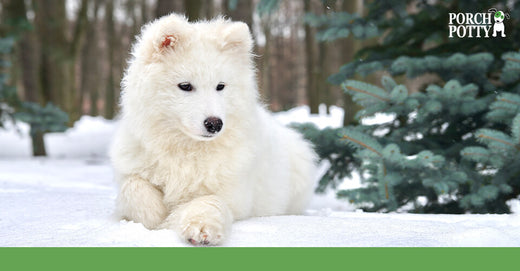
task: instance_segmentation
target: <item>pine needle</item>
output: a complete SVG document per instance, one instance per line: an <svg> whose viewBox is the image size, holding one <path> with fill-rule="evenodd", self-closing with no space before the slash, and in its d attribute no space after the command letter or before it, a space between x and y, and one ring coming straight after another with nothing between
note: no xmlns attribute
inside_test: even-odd
<svg viewBox="0 0 520 271"><path fill-rule="evenodd" d="M506 60L520 63L520 59L517 59L508 57L504 59Z"/></svg>
<svg viewBox="0 0 520 271"><path fill-rule="evenodd" d="M520 105L520 103L518 103L514 101L508 99L502 98L496 100L502 101L508 103L519 105Z"/></svg>
<svg viewBox="0 0 520 271"><path fill-rule="evenodd" d="M520 147L516 145L514 145L509 142L496 138L495 138L481 134L478 136L481 138L485 138L499 142L500 142L507 145L514 147L518 150L520 150Z"/></svg>
<svg viewBox="0 0 520 271"><path fill-rule="evenodd" d="M376 150L360 141L357 140L346 135L344 135L343 134L342 139L346 139L354 142L370 150L375 153L379 156L382 156L382 154Z"/></svg>
<svg viewBox="0 0 520 271"><path fill-rule="evenodd" d="M350 86L344 86L348 89L357 92L366 94L378 99L387 102L391 100L380 96L363 90Z"/></svg>

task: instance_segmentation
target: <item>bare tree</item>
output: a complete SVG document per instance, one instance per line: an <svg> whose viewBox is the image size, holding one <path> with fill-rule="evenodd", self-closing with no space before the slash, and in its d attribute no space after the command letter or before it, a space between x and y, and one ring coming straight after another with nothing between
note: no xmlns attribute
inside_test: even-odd
<svg viewBox="0 0 520 271"><path fill-rule="evenodd" d="M229 8L229 0L222 1L224 13L230 18L235 21L241 21L246 23L252 30L253 22L253 15L254 9L253 0L245 0L237 1L236 6L234 9Z"/></svg>
<svg viewBox="0 0 520 271"><path fill-rule="evenodd" d="M172 12L182 13L183 9L183 1L162 0L157 0L157 2L155 12L155 17L158 18L171 13Z"/></svg>
<svg viewBox="0 0 520 271"><path fill-rule="evenodd" d="M305 48L306 66L307 72L306 76L308 81L307 86L307 91L308 103L310 108L310 112L314 114L318 113L319 101L319 95L317 83L319 78L319 74L317 70L317 66L315 61L316 57L315 41L312 29L308 24L305 24ZM304 12L306 13L311 12L311 0L304 0Z"/></svg>
<svg viewBox="0 0 520 271"><path fill-rule="evenodd" d="M109 119L113 119L115 115L116 102L115 99L115 90L114 63L114 52L116 45L116 32L114 23L114 1L107 0L105 6L105 19L106 35L108 55L108 81L106 85L105 94L104 109L105 107L104 114L105 118Z"/></svg>
<svg viewBox="0 0 520 271"><path fill-rule="evenodd" d="M42 88L43 103L52 102L57 104L69 114L71 123L79 118L79 102L76 81L76 69L75 64L80 52L79 48L83 39L84 35L86 16L88 5L86 0L82 0L78 11L76 24L73 31L71 40L68 37L68 25L65 6L65 0L44 0L36 2L36 26L38 35L38 39L41 45L40 64L40 81Z"/></svg>
<svg viewBox="0 0 520 271"><path fill-rule="evenodd" d="M86 31L88 37L82 49L81 64L81 83L80 88L81 96L81 103L82 107L86 104L88 109L85 113L95 116L99 114L98 102L99 98L100 78L101 61L97 58L91 56L96 56L100 55L99 41L100 37L99 32L99 11L101 4L101 0L93 0L92 15L88 20ZM84 101L88 98L88 102Z"/></svg>
<svg viewBox="0 0 520 271"><path fill-rule="evenodd" d="M351 62L354 58L354 53L360 49L362 45L362 42L354 39L353 37L350 37L344 41L343 40L341 59L343 63ZM343 125L346 126L350 124L354 121L354 117L359 108L353 101L351 96L349 94L343 93L343 104L344 114ZM343 0L342 6L342 10L349 13L362 13L362 1L358 0L355 1Z"/></svg>
<svg viewBox="0 0 520 271"><path fill-rule="evenodd" d="M23 88L24 100L36 103L41 103L40 94L41 89L38 80L38 46L35 32L31 30L27 27L30 23L27 17L27 9L24 1L10 0L4 0L2 3L5 10L5 15L2 19L5 24L11 24L12 31L19 35L19 41L16 50L17 57L21 71L21 79ZM42 156L46 155L46 151L42 132L36 133L31 133L32 150L34 156Z"/></svg>
<svg viewBox="0 0 520 271"><path fill-rule="evenodd" d="M272 87L270 78L271 70L270 60L271 58L270 51L271 53L271 39L272 41L271 32L271 26L270 24L271 16L270 14L261 18L261 25L265 39L265 42L263 48L258 48L260 56L260 60L259 64L260 68L260 87L259 85L260 92L266 99L271 101L271 104L276 101L274 100L275 98L271 92L273 88Z"/></svg>
<svg viewBox="0 0 520 271"><path fill-rule="evenodd" d="M149 14L149 10L148 5L146 0L140 0L141 8L140 6L141 14L141 20L140 24L143 25L143 24L147 23L150 18Z"/></svg>
<svg viewBox="0 0 520 271"><path fill-rule="evenodd" d="M21 73L21 78L23 89L23 96L24 100L32 102L39 103L40 101L38 97L39 95L40 87L38 83L38 46L34 30L26 26L31 25L27 16L27 9L24 1L12 0L3 0L2 3L6 15L2 18L5 25L11 24L11 26L16 33L20 35L16 50L18 60L20 65Z"/></svg>
<svg viewBox="0 0 520 271"><path fill-rule="evenodd" d="M189 21L196 21L202 18L203 17L202 10L202 4L203 6L202 0L184 0L184 5L186 12L187 18L188 16Z"/></svg>

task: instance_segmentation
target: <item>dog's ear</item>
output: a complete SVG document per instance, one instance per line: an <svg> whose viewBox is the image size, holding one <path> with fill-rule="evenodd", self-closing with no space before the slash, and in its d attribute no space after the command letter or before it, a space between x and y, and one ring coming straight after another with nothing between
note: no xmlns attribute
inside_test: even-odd
<svg viewBox="0 0 520 271"><path fill-rule="evenodd" d="M173 34L165 34L157 40L156 41L155 48L156 46L159 51L169 50L170 49L174 49L177 44L178 46L179 36L179 35L175 33L171 33Z"/></svg>
<svg viewBox="0 0 520 271"><path fill-rule="evenodd" d="M175 14L171 14L161 18L143 27L142 31L143 35L140 42L141 48L139 48L140 53L139 55L147 62L153 62L161 60L165 54L178 50L188 41L188 35L190 26L186 18L183 16Z"/></svg>
<svg viewBox="0 0 520 271"><path fill-rule="evenodd" d="M221 49L225 51L225 50L229 50L241 53L249 53L252 49L253 45L253 41L247 24L242 22L233 22L228 24L223 28L222 33L222 38Z"/></svg>

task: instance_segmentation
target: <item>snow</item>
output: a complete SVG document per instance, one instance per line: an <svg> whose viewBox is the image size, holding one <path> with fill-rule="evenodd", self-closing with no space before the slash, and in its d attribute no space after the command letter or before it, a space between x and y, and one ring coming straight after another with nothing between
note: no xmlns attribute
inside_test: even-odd
<svg viewBox="0 0 520 271"><path fill-rule="evenodd" d="M107 156L107 147L110 143L117 124L115 121L110 121L100 117L84 116L76 122L72 128L63 133L51 133L45 135L45 140L48 156L54 158L67 159L76 158L81 159L83 158L94 159L98 157L102 158ZM31 141L28 135L29 131L29 125L19 122L16 130L9 122L7 126L7 131L0 130L0 158L24 157L27 158L31 157Z"/></svg>
<svg viewBox="0 0 520 271"><path fill-rule="evenodd" d="M0 130L0 246L189 246L169 230L148 230L138 223L118 220L113 214L114 202L117 192L112 177L113 172L106 156L106 151L117 123L97 117L84 116L66 133L46 135L49 158L31 158L27 125L18 124L18 134L12 126L6 131ZM520 200L510 202L515 213L510 215L439 215L363 213L348 203L336 199L331 191L324 195L316 195L304 215L290 216L256 217L234 223L229 238L222 246L327 246L520 246ZM341 123L342 109L333 107L329 116L323 111L318 115L309 115L308 107L300 107L276 115L281 123L296 121L311 121L321 128L328 126L338 127ZM359 186L359 176L345 182L342 187L352 188Z"/></svg>
<svg viewBox="0 0 520 271"><path fill-rule="evenodd" d="M322 129L329 126L332 127L338 127L342 126L343 122L343 117L344 113L342 108L335 106L330 106L330 114L326 114L326 108L324 104L319 105L319 114L315 115L311 115L309 107L305 106L296 107L287 111L283 112L276 113L276 117L278 121L284 124L289 124L292 122L310 122L314 124L319 128Z"/></svg>

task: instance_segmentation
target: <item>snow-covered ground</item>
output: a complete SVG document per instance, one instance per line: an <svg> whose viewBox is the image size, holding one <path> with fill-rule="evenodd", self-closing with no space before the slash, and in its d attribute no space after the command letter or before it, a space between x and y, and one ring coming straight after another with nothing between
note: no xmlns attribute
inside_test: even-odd
<svg viewBox="0 0 520 271"><path fill-rule="evenodd" d="M112 171L106 156L106 150L116 126L115 122L105 120L101 118L84 117L65 133L46 135L49 158L34 159L30 157L30 142L27 136L27 127L22 124L18 125L19 135L12 128L7 131L0 130L0 246L188 246L170 230L151 231L144 228L141 224L119 220L112 215L116 194L116 187L112 180ZM432 215L364 213L356 211L355 207L334 198L333 192L326 195L316 195L305 215L296 216L259 217L236 222L228 239L224 246L520 246L520 214L516 213L511 215ZM306 107L299 107L288 112L278 113L277 118L284 123L295 121L311 121L320 127L341 125L342 110L334 107L329 115L310 116ZM348 180L345 187L354 187L359 184L359 180ZM513 201L515 210L519 210L518 201Z"/></svg>

